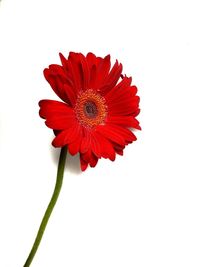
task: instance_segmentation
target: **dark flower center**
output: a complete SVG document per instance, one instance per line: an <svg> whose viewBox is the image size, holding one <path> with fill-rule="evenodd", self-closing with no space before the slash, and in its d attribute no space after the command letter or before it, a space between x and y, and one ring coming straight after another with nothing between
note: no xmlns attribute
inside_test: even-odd
<svg viewBox="0 0 200 267"><path fill-rule="evenodd" d="M84 108L85 115L89 118L94 118L96 117L98 112L96 104L92 101L89 101L85 103Z"/></svg>
<svg viewBox="0 0 200 267"><path fill-rule="evenodd" d="M107 108L104 97L103 97L95 91L91 89L89 89L85 91L82 91L79 93L75 107L75 110L76 116L81 125L87 128L92 128L98 125L100 125L104 124L105 119L107 115Z"/></svg>

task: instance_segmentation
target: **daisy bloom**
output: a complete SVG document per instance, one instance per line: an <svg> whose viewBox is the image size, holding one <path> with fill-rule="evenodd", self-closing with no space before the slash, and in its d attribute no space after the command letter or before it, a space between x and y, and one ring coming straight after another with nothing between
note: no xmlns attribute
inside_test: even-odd
<svg viewBox="0 0 200 267"><path fill-rule="evenodd" d="M103 58L97 57L92 53L88 53L86 57L80 53L70 52L67 60L61 53L60 57L62 65L53 64L44 70L44 75L54 91L62 101L50 100L41 100L39 103L40 109L39 114L45 121L46 125L54 131L55 137L52 143L53 146L61 148L60 156L58 166L56 182L53 194L43 217L36 237L31 250L25 263L24 267L30 266L39 246L46 228L47 224L58 198L62 186L67 150L72 156L80 152L80 160L82 172L86 169L88 165L95 167L99 158L103 157L114 161L116 154L123 155L123 151L126 145L136 140L135 136L131 129L140 129L139 123L136 118L139 113L139 99L136 86L131 85L132 78L122 74L122 65L117 62L111 68L110 55Z"/></svg>
<svg viewBox="0 0 200 267"><path fill-rule="evenodd" d="M52 143L54 147L62 147L67 146L69 152L72 156L80 152L80 160L82 172L86 169L88 165L95 167L100 157L107 158L113 161L115 160L116 154L123 155L123 151L126 145L136 140L136 137L130 129L141 129L138 121L136 117L139 113L139 96L137 96L137 89L135 85L131 85L132 78L122 74L122 65L116 60L115 64L111 67L110 54L103 58L95 56L93 53L89 53L85 56L80 53L70 52L67 59L60 53L60 57L62 65L53 64L44 70L44 76L62 102L54 100L42 100L39 102L40 110L39 114L44 119L47 126L54 130L55 137Z"/></svg>

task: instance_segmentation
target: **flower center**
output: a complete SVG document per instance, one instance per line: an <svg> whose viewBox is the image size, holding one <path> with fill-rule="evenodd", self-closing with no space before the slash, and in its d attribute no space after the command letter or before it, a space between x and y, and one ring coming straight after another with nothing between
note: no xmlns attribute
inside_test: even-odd
<svg viewBox="0 0 200 267"><path fill-rule="evenodd" d="M92 128L96 126L104 123L106 115L107 115L107 108L104 97L103 97L95 91L91 89L88 89L88 90L80 92L78 96L77 101L75 106L75 110L76 116L79 121L84 127L88 128Z"/></svg>
<svg viewBox="0 0 200 267"><path fill-rule="evenodd" d="M97 107L95 103L96 102L90 101L89 101L85 103L84 108L85 114L88 118L92 118L96 117L98 112Z"/></svg>

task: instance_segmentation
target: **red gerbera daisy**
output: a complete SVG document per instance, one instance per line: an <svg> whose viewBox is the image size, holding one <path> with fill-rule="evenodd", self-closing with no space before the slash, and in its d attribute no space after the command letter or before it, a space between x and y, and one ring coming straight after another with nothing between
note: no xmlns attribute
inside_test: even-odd
<svg viewBox="0 0 200 267"><path fill-rule="evenodd" d="M53 64L44 70L44 75L54 91L64 102L52 100L42 100L39 102L40 108L40 116L46 120L46 124L49 128L53 129L56 136L52 143L56 147L60 147L67 146L71 156L79 152L80 156L81 168L83 171L87 168L88 164L93 167L97 164L99 157L108 158L114 162L116 153L122 155L126 145L136 140L134 133L130 130L131 128L140 129L139 123L135 117L139 114L139 98L136 94L137 90L136 86L131 85L132 78L122 75L122 66L117 60L111 69L110 54L104 58L97 57L92 53L88 53L86 57L80 53L70 52L67 60L60 52L60 57L62 65Z"/></svg>

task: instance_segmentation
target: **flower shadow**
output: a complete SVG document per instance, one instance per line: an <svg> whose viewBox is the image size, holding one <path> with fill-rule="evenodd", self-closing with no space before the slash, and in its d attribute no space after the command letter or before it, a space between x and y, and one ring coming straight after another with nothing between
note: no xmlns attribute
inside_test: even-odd
<svg viewBox="0 0 200 267"><path fill-rule="evenodd" d="M68 152L67 156L65 168L70 172L79 175L77 174L81 174L80 163L80 159L79 154L74 155L76 156L71 156ZM50 150L53 162L57 165L58 165L58 162L60 153L60 149L56 148L55 148L52 146L50 146Z"/></svg>
<svg viewBox="0 0 200 267"><path fill-rule="evenodd" d="M78 152L75 156L71 156L68 152L67 159L66 168L72 173L76 174L78 175L82 173L81 169L80 168L80 157Z"/></svg>

